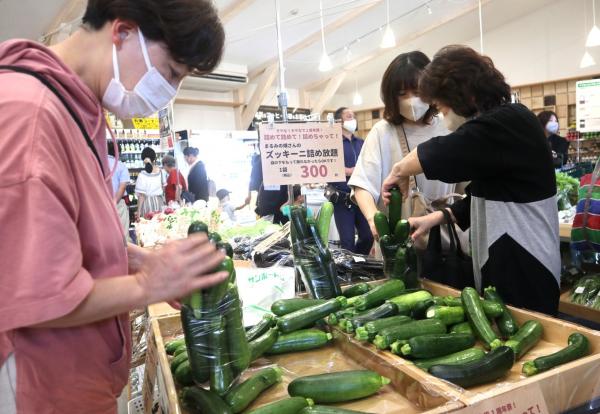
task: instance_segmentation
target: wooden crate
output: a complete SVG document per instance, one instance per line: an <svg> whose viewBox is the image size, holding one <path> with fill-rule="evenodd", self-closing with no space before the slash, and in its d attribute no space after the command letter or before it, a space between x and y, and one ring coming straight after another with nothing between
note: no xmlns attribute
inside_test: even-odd
<svg viewBox="0 0 600 414"><path fill-rule="evenodd" d="M347 335L339 332L335 334L336 341L344 343L340 346L354 349L347 353L355 353L368 362L369 368L386 373L389 366L393 367L412 378L422 386L429 386L444 390L443 395L448 399L461 401L468 406L476 405L483 400L499 397L504 394L509 393L532 386L539 387L545 399L550 413L558 413L581 405L600 396L600 332L592 330L538 313L510 307L512 313L520 324L532 319L540 321L544 327L544 334L539 344L515 364L507 377L495 383L478 386L467 390L439 380L425 373L408 361L389 352L377 350L372 344L355 341ZM566 346L568 336L575 332L583 333L589 338L591 345L591 355L564 365L553 370L528 378L522 377L521 372L523 362L554 352ZM423 285L436 296L459 295L459 292L449 287L424 280Z"/></svg>
<svg viewBox="0 0 600 414"><path fill-rule="evenodd" d="M577 317L598 323L600 323L600 311L589 307L577 304L571 302L571 292L570 290L561 294L559 305L559 311L569 315Z"/></svg>
<svg viewBox="0 0 600 414"><path fill-rule="evenodd" d="M422 413L435 414L454 411L465 407L454 395L450 396L445 392L445 386L440 380L433 384L419 384L423 376L420 372L406 373L391 366L377 369L391 379L392 383L370 398L344 404L339 406L350 409L363 410L380 414L390 413ZM365 360L354 351L335 341L330 345L318 350L262 358L255 362L246 374L251 374L253 369L273 364L279 365L284 371L283 381L261 395L251 408L287 397L287 385L300 371L302 376L328 372L367 368L374 369L373 360ZM179 316L171 315L152 320L152 337L147 346L155 348L149 354L156 354L157 369L154 383L158 384L160 408L167 414L188 414L180 407L177 396L177 390L170 370L168 357L164 350L164 344L174 337L182 334ZM150 413L149 404L145 404L146 413Z"/></svg>

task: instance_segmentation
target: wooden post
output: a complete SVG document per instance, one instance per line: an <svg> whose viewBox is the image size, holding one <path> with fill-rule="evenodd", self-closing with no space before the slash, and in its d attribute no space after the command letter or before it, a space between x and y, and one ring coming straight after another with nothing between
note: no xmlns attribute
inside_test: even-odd
<svg viewBox="0 0 600 414"><path fill-rule="evenodd" d="M278 64L276 63L266 69L259 79L257 87L244 110L243 110L241 118L241 129L246 129L252 121L258 109L262 103L267 93L271 87L278 73Z"/></svg>

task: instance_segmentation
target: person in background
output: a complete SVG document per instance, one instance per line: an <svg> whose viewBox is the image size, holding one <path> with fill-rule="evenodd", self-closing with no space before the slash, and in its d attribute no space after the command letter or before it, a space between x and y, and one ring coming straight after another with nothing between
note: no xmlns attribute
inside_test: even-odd
<svg viewBox="0 0 600 414"><path fill-rule="evenodd" d="M183 176L177 167L176 160L172 155L165 155L162 159L162 166L168 175L166 180L165 193L165 200L167 205L173 201L181 202L181 195L183 191L187 191L187 186Z"/></svg>
<svg viewBox="0 0 600 414"><path fill-rule="evenodd" d="M183 152L185 159L189 166L191 167L188 174L188 185L189 191L195 195L195 201L201 200L208 201L209 197L209 190L207 174L204 163L198 159L199 149L192 147L186 147Z"/></svg>
<svg viewBox="0 0 600 414"><path fill-rule="evenodd" d="M253 192L258 193L262 184L262 169L260 153L252 154L251 161L251 170L249 184L248 189L248 193L241 208L248 206L252 200L252 196ZM257 200L257 206L258 204L258 198Z"/></svg>
<svg viewBox="0 0 600 414"><path fill-rule="evenodd" d="M354 197L362 212L367 219L373 235L378 236L373 220L376 211L385 209L380 192L383 181L392 169L393 165L403 159L403 154L400 141L406 139L409 152L432 137L449 134L448 130L436 115L436 109L419 99L418 84L419 76L431 60L419 50L398 55L390 64L384 74L381 84L381 98L385 106L383 118L373 126L366 139L351 178L348 184L354 191ZM455 191L455 185L437 180L428 179L422 173L415 177L420 191L432 201Z"/></svg>
<svg viewBox="0 0 600 414"><path fill-rule="evenodd" d="M118 163L112 177L112 187L113 201L116 207L124 233L128 239L130 219L129 218L129 209L123 198L125 193L127 184L130 182L130 174L125 164L119 160L115 160L115 152L113 142L107 142L108 150L108 164L110 169L113 169L115 162Z"/></svg>
<svg viewBox="0 0 600 414"><path fill-rule="evenodd" d="M238 208L234 206L230 199L230 192L225 189L221 189L216 192L216 195L219 201L219 207L222 211L226 213L228 217L232 222L236 222L236 217L235 212Z"/></svg>
<svg viewBox="0 0 600 414"><path fill-rule="evenodd" d="M138 211L137 209L138 218L145 218L148 213L160 212L164 206L164 191L167 180L166 173L159 168L156 164L156 153L152 148L148 147L143 149L141 156L144 162L144 170L141 171L136 181L135 191L138 198Z"/></svg>
<svg viewBox="0 0 600 414"><path fill-rule="evenodd" d="M553 162L555 168L560 168L567 162L568 158L569 141L558 135L559 127L558 118L555 112L551 111L543 111L536 115L544 131L546 137L553 153Z"/></svg>
<svg viewBox="0 0 600 414"><path fill-rule="evenodd" d="M560 291L559 286L561 266L556 185L551 152L536 116L522 104L511 104L511 90L504 77L490 59L465 46L447 46L439 51L421 75L419 91L421 97L439 109L451 134L435 137L421 144L400 162L395 164L382 186L382 196L389 203L390 190L397 186L404 195L408 193L408 176L424 173L428 179L436 179L451 183L470 181L466 198L458 201L448 208L452 218L462 230L470 229L475 284L480 293L486 286L495 286L500 295L506 302L515 306L551 314L557 314ZM413 239L417 239L431 228L445 222L443 212L437 211L423 217L409 218Z"/></svg>
<svg viewBox="0 0 600 414"><path fill-rule="evenodd" d="M300 206L304 205L305 201L305 197L302 193L301 189L302 189L300 185L293 185L293 206ZM291 217L290 213L289 196L288 201L280 207L280 212L284 215L289 219ZM311 208L307 206L307 217L313 217L313 212Z"/></svg>
<svg viewBox="0 0 600 414"><path fill-rule="evenodd" d="M353 134L357 128L357 123L352 110L346 107L340 107L335 111L334 119L342 122L342 128L345 171L345 180L341 182L330 183L329 188L334 189L333 196L329 197L334 205L334 217L340 240L340 244L342 248L358 254L369 255L373 242L373 236L370 230L368 222L358 206L350 200L351 190L348 185L348 181L352 175L364 142Z"/></svg>

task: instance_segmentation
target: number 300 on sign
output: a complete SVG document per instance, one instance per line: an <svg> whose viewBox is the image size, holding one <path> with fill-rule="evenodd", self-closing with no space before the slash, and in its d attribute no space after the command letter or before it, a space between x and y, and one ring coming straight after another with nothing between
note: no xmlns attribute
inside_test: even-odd
<svg viewBox="0 0 600 414"><path fill-rule="evenodd" d="M325 165L316 166L318 165L313 165L311 166L302 166L301 169L301 178L316 177L326 177L328 172L327 166Z"/></svg>

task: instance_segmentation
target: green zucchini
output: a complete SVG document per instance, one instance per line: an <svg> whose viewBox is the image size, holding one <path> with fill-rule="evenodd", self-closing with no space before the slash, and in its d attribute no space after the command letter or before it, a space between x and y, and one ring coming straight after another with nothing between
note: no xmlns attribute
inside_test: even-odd
<svg viewBox="0 0 600 414"><path fill-rule="evenodd" d="M259 337L268 331L272 327L276 324L276 318L271 314L265 313L260 321L246 332L246 337L248 342L249 342Z"/></svg>
<svg viewBox="0 0 600 414"><path fill-rule="evenodd" d="M397 340L390 345L390 351L395 354L400 356L404 356L403 355L401 351L401 348L408 343L408 340Z"/></svg>
<svg viewBox="0 0 600 414"><path fill-rule="evenodd" d="M519 328L517 323L510 311L506 306L498 293L495 288L490 286L484 289L484 297L487 301L498 303L502 308L502 313L496 321L496 324L501 334L504 338L508 338L511 336L516 334Z"/></svg>
<svg viewBox="0 0 600 414"><path fill-rule="evenodd" d="M232 413L228 405L214 392L198 387L187 387L182 390L181 395L185 405L191 409L193 413L212 414L232 414Z"/></svg>
<svg viewBox="0 0 600 414"><path fill-rule="evenodd" d="M206 310L213 311L217 309L221 304L224 298L228 292L231 285L228 280L218 284L208 289L205 299L206 303L203 305ZM233 279L233 274L235 270L233 260L226 256L214 272L223 271L229 273L229 279ZM195 319L201 319L197 314Z"/></svg>
<svg viewBox="0 0 600 414"><path fill-rule="evenodd" d="M390 229L395 229L397 224L401 220L402 212L402 195L398 189L393 189L389 192L391 193L390 197L390 201L388 209L389 213L389 225Z"/></svg>
<svg viewBox="0 0 600 414"><path fill-rule="evenodd" d="M213 319L210 330L208 333L208 338L210 361L210 371L209 375L210 385L210 389L221 396L225 395L233 383L234 377L228 351L227 335L225 321L225 317L221 315Z"/></svg>
<svg viewBox="0 0 600 414"><path fill-rule="evenodd" d="M248 414L296 414L300 412L303 408L311 406L314 404L312 400L307 398L299 397L294 397L281 400L262 406L247 413Z"/></svg>
<svg viewBox="0 0 600 414"><path fill-rule="evenodd" d="M221 241L216 244L216 248L219 250L223 251L227 256L233 259L234 251L233 253L233 248L230 243Z"/></svg>
<svg viewBox="0 0 600 414"><path fill-rule="evenodd" d="M165 345L165 350L168 355L173 355L173 354L176 350L178 348L182 345L185 345L185 339L183 338L178 338L180 339L176 339L169 342Z"/></svg>
<svg viewBox="0 0 600 414"><path fill-rule="evenodd" d="M405 283L406 288L405 276L408 270L407 253L407 248L401 244L397 249L394 256L394 260L391 277L389 278L401 280Z"/></svg>
<svg viewBox="0 0 600 414"><path fill-rule="evenodd" d="M217 243L222 241L222 237L216 232L209 232L208 235L209 240L214 243L217 244Z"/></svg>
<svg viewBox="0 0 600 414"><path fill-rule="evenodd" d="M211 329L212 319L207 316L202 319L194 319L193 311L189 306L184 305L181 310L181 322L186 340L187 354L189 358L192 375L196 384L200 384L205 382L209 379L210 363L210 358L209 337L208 333Z"/></svg>
<svg viewBox="0 0 600 414"><path fill-rule="evenodd" d="M372 371L366 370L358 370L356 371L346 371L307 376L294 379L288 386L288 392L290 396L300 396L309 398L318 403L336 403L349 401L367 397L376 393L383 386L390 383L390 380Z"/></svg>
<svg viewBox="0 0 600 414"><path fill-rule="evenodd" d="M190 364L188 359L179 364L173 375L175 379L180 385L185 386L189 386L194 384Z"/></svg>
<svg viewBox="0 0 600 414"><path fill-rule="evenodd" d="M229 307L225 312L225 321L229 358L232 368L238 372L242 372L247 369L251 362L251 355L247 340L243 322L242 305L236 285L233 285L231 288L227 297L230 299L228 303Z"/></svg>
<svg viewBox="0 0 600 414"><path fill-rule="evenodd" d="M366 293L357 297L357 298L354 302L354 307L359 310L364 310L378 306L385 302L386 300L399 295L404 291L405 287L404 283L400 280L389 280Z"/></svg>
<svg viewBox="0 0 600 414"><path fill-rule="evenodd" d="M427 371L433 366L438 365L460 365L476 361L484 357L486 352L479 348L471 348L466 350L435 358L427 359L418 359L414 361L415 365L420 368Z"/></svg>
<svg viewBox="0 0 600 414"><path fill-rule="evenodd" d="M474 335L474 333L471 327L470 322L463 322L455 325L451 327L450 333L467 333L473 335Z"/></svg>
<svg viewBox="0 0 600 414"><path fill-rule="evenodd" d="M282 370L277 367L271 367L260 370L249 378L233 387L224 397L224 401L230 406L231 410L234 414L242 412L247 407L264 391L282 380Z"/></svg>
<svg viewBox="0 0 600 414"><path fill-rule="evenodd" d="M272 313L278 316L283 316L290 313L309 307L324 303L327 301L323 299L321 299L290 298L292 299L281 299L276 301L272 303L271 308Z"/></svg>
<svg viewBox="0 0 600 414"><path fill-rule="evenodd" d="M425 290L419 290L414 292L406 294L399 295L391 298L388 301L393 303L400 307L412 309L419 303L432 298L431 293Z"/></svg>
<svg viewBox="0 0 600 414"><path fill-rule="evenodd" d="M402 347L401 351L403 355L419 358L433 358L446 355L473 347L475 343L474 336L467 334L431 334L429 335L423 335L415 337L409 339L407 344Z"/></svg>
<svg viewBox="0 0 600 414"><path fill-rule="evenodd" d="M398 309L396 305L388 302L383 304L364 313L350 318L346 324L346 332L353 333L355 329L363 325L368 322L387 317L396 315L398 313Z"/></svg>
<svg viewBox="0 0 600 414"><path fill-rule="evenodd" d="M484 343L488 348L493 349L497 348L503 344L497 337L495 333L492 329L483 309L479 295L475 289L470 287L467 287L463 289L461 297L465 311L475 333Z"/></svg>
<svg viewBox="0 0 600 414"><path fill-rule="evenodd" d="M525 353L536 345L541 338L543 331L543 327L539 321L531 320L524 323L514 336L510 337L505 343L505 345L511 347L515 353L516 359L520 359Z"/></svg>
<svg viewBox="0 0 600 414"><path fill-rule="evenodd" d="M559 351L549 355L536 358L535 360L525 362L522 369L523 374L527 376L531 376L551 369L555 367L583 357L589 354L590 350L588 338L582 334L578 333L574 333L569 336L567 346Z"/></svg>
<svg viewBox="0 0 600 414"><path fill-rule="evenodd" d="M187 348L185 344L183 344L183 345L177 348L173 355L175 357L182 353L187 353Z"/></svg>
<svg viewBox="0 0 600 414"><path fill-rule="evenodd" d="M465 319L465 314L464 310L462 306L431 306L426 312L427 318L435 318L440 320L448 326L457 324L463 322Z"/></svg>
<svg viewBox="0 0 600 414"><path fill-rule="evenodd" d="M390 235L390 228L388 220L386 216L383 212L377 211L374 215L373 221L379 237L384 237L382 236Z"/></svg>
<svg viewBox="0 0 600 414"><path fill-rule="evenodd" d="M365 282L361 282L354 285L344 290L343 290L342 294L347 298L349 298L361 295L366 293L371 290L370 289L370 285Z"/></svg>
<svg viewBox="0 0 600 414"><path fill-rule="evenodd" d="M427 299L425 300L417 303L412 309L410 314L413 319L417 320L424 319L428 317L427 314L428 309L432 307L434 303L433 299Z"/></svg>
<svg viewBox="0 0 600 414"><path fill-rule="evenodd" d="M393 327L385 328L378 333L372 343L380 349L387 349L394 341L405 339L409 339L416 336L430 334L439 334L446 333L446 326L441 321L434 319L424 319L426 320L415 321Z"/></svg>
<svg viewBox="0 0 600 414"><path fill-rule="evenodd" d="M195 233L206 233L208 236L208 225L205 223L201 221L193 221L188 228L188 236Z"/></svg>
<svg viewBox="0 0 600 414"><path fill-rule="evenodd" d="M249 345L251 356L251 361L254 361L260 357L270 349L271 349L277 340L279 333L278 329L275 327L270 329L263 335L250 342L249 341Z"/></svg>
<svg viewBox="0 0 600 414"><path fill-rule="evenodd" d="M503 306L497 303L487 300L480 300L485 314L488 319L494 319L502 316L503 312ZM446 306L463 306L462 300L460 297L446 296L444 300Z"/></svg>
<svg viewBox="0 0 600 414"><path fill-rule="evenodd" d="M444 298L439 296L433 296L432 299L434 303L434 305L439 306L446 306L446 304Z"/></svg>
<svg viewBox="0 0 600 414"><path fill-rule="evenodd" d="M357 340L362 341L373 340L378 332L386 328L395 326L413 321L411 318L405 315L398 315L371 321L366 323L362 326L357 328L356 331L355 336Z"/></svg>
<svg viewBox="0 0 600 414"><path fill-rule="evenodd" d="M188 360L188 355L187 353L183 353L173 358L170 363L171 372L174 373L179 365L184 362Z"/></svg>
<svg viewBox="0 0 600 414"><path fill-rule="evenodd" d="M403 219L398 221L394 229L394 234L396 241L403 244L406 243L410 233L410 225L408 221L408 220Z"/></svg>
<svg viewBox="0 0 600 414"><path fill-rule="evenodd" d="M270 349L265 352L269 354L277 354L297 352L315 349L325 346L332 339L332 335L317 329L305 329L286 334L280 334L276 341Z"/></svg>
<svg viewBox="0 0 600 414"><path fill-rule="evenodd" d="M338 296L338 297L328 300L324 303L295 311L296 312L289 313L279 318L277 324L278 329L283 333L289 333L312 325L317 321L346 306L347 300L344 296Z"/></svg>
<svg viewBox="0 0 600 414"><path fill-rule="evenodd" d="M319 235L324 246L327 246L329 242L329 232L331 223L331 219L333 215L334 209L334 205L329 201L325 201L322 205L319 211L318 216L316 222Z"/></svg>
<svg viewBox="0 0 600 414"><path fill-rule="evenodd" d="M315 406L303 408L298 414L370 414L368 413L362 412L340 408L339 407L319 405L313 405Z"/></svg>
<svg viewBox="0 0 600 414"><path fill-rule="evenodd" d="M434 365L429 369L429 373L434 376L453 383L464 388L486 383L492 382L504 376L512 367L514 363L515 357L514 351L510 347L500 346L487 353L484 357L478 360L458 365Z"/></svg>

